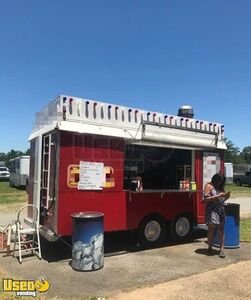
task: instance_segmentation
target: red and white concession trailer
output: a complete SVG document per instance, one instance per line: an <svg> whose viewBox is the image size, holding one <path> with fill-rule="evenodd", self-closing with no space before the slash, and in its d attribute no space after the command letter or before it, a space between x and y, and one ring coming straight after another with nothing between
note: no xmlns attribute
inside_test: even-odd
<svg viewBox="0 0 251 300"><path fill-rule="evenodd" d="M57 98L36 115L35 127L29 139L31 144L30 155L29 203L39 206L42 234L49 240L54 240L59 236L68 236L72 234L72 225L71 214L80 211L98 211L104 213L104 227L106 232L126 230L138 230L140 240L151 245L161 242L167 234L177 241L183 241L190 236L193 225L205 223L204 206L202 199L203 186L215 172L224 171L224 128L221 124L194 119L192 114L187 114L189 108L184 107L177 116L153 112L69 96L62 95ZM142 178L144 191L136 192L129 189L131 180L139 173ZM196 190L179 190L180 182L185 180L196 182L197 186Z"/></svg>

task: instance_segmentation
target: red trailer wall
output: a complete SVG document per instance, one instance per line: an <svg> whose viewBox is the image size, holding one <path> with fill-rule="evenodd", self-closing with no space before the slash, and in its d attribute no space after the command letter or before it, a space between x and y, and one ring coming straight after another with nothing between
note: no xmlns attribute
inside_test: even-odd
<svg viewBox="0 0 251 300"><path fill-rule="evenodd" d="M125 204L125 194L123 190L124 162L124 141L121 139L109 137L88 135L65 132L60 132L60 139L59 181L58 190L58 234L65 235L70 235L72 232L72 227L71 214L80 211L100 211L104 213L104 223L105 231L121 230L126 229ZM115 187L109 188L104 188L100 191L81 191L76 188L69 187L67 184L67 170L69 165L74 164L79 164L80 160L91 162L103 162L105 166L109 166L114 169Z"/></svg>
<svg viewBox="0 0 251 300"><path fill-rule="evenodd" d="M198 224L202 224L205 223L205 204L204 204L202 195L203 191L203 152L201 151L196 151L195 154L195 181L197 184L196 203L196 210L197 222Z"/></svg>
<svg viewBox="0 0 251 300"><path fill-rule="evenodd" d="M128 229L133 229L138 227L141 220L146 216L152 214L157 214L165 218L166 220L171 221L178 215L185 212L190 214L195 217L194 213L196 213L195 208L195 197L194 193L186 192L180 192L155 192L149 193L141 192L143 193L131 192L127 192L127 225Z"/></svg>

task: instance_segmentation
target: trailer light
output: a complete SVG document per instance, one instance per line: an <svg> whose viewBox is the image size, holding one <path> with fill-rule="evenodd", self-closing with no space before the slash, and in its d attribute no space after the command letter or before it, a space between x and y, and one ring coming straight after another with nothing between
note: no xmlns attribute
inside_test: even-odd
<svg viewBox="0 0 251 300"><path fill-rule="evenodd" d="M112 106L110 105L108 105L108 119L111 119L111 110Z"/></svg>
<svg viewBox="0 0 251 300"><path fill-rule="evenodd" d="M131 122L131 115L132 109L128 109L128 121Z"/></svg>
<svg viewBox="0 0 251 300"><path fill-rule="evenodd" d="M149 118L151 113L149 111L147 114L147 121L149 121Z"/></svg>
<svg viewBox="0 0 251 300"><path fill-rule="evenodd" d="M80 118L80 116L81 104L79 103L77 103L77 113Z"/></svg>
<svg viewBox="0 0 251 300"><path fill-rule="evenodd" d="M198 129L199 120L196 120L195 123L195 128Z"/></svg>
<svg viewBox="0 0 251 300"><path fill-rule="evenodd" d="M70 98L69 101L69 112L71 115L73 111L72 106L73 98Z"/></svg>
<svg viewBox="0 0 251 300"><path fill-rule="evenodd" d="M115 118L117 121L118 117L118 108L120 107L116 106L115 109Z"/></svg>
<svg viewBox="0 0 251 300"><path fill-rule="evenodd" d="M85 115L87 119L89 117L89 113L88 109L89 101L86 101L86 104Z"/></svg>
<svg viewBox="0 0 251 300"><path fill-rule="evenodd" d="M153 122L155 122L156 114L157 113L153 113Z"/></svg>
<svg viewBox="0 0 251 300"><path fill-rule="evenodd" d="M138 119L137 118L138 110L135 110L134 115L135 113L135 123L137 123Z"/></svg>
<svg viewBox="0 0 251 300"><path fill-rule="evenodd" d="M95 120L97 116L96 110L97 102L94 102L93 105L93 116Z"/></svg>
<svg viewBox="0 0 251 300"><path fill-rule="evenodd" d="M66 120L66 108L67 107L63 106L63 120Z"/></svg>

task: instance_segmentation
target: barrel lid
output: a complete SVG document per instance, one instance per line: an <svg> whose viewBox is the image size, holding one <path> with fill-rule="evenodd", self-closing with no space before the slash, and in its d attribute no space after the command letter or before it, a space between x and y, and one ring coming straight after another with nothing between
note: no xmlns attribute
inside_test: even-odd
<svg viewBox="0 0 251 300"><path fill-rule="evenodd" d="M76 212L72 214L71 215L72 218L93 218L102 217L105 215L101 212L91 211L87 211L83 212Z"/></svg>

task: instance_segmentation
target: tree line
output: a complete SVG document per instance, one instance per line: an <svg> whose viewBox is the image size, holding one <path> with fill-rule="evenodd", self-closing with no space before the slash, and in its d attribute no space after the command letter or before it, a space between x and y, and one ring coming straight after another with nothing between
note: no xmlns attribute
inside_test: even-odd
<svg viewBox="0 0 251 300"><path fill-rule="evenodd" d="M251 146L248 146L244 147L242 151L231 141L227 139L225 139L227 147L227 149L225 152L225 162L230 162L234 164L251 164Z"/></svg>
<svg viewBox="0 0 251 300"><path fill-rule="evenodd" d="M248 146L244 147L242 151L234 144L231 140L225 139L227 147L227 149L225 152L225 162L230 162L234 164L251 164L251 146ZM0 161L5 163L7 167L9 164L10 159L23 155L29 155L30 151L29 149L24 152L17 150L11 149L10 151L6 153L0 152Z"/></svg>

